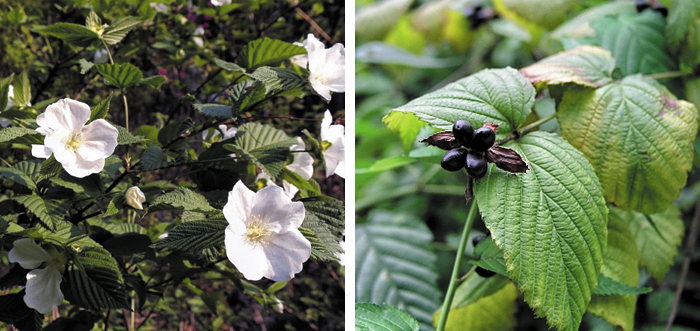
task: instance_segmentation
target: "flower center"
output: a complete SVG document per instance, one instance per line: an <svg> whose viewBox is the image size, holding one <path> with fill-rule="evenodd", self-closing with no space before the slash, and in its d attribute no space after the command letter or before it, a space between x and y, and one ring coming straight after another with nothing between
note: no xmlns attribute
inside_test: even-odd
<svg viewBox="0 0 700 331"><path fill-rule="evenodd" d="M265 239L268 235L270 231L265 227L262 221L259 216L254 216L252 221L246 225L246 237L250 243L255 244L265 244Z"/></svg>
<svg viewBox="0 0 700 331"><path fill-rule="evenodd" d="M75 152L80 147L81 147L83 143L82 138L82 134L80 133L75 133L70 136L66 143L66 146L74 150Z"/></svg>
<svg viewBox="0 0 700 331"><path fill-rule="evenodd" d="M45 266L48 268L52 268L58 270L62 272L64 270L67 259L64 254L63 254L51 246L47 249L48 257L45 262Z"/></svg>
<svg viewBox="0 0 700 331"><path fill-rule="evenodd" d="M328 84L328 80L326 76L318 73L315 73L313 74L316 81L323 85L327 85Z"/></svg>

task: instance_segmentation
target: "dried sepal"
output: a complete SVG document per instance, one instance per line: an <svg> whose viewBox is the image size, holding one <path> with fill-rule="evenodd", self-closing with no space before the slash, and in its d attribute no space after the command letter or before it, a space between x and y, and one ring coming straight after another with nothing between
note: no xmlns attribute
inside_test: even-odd
<svg viewBox="0 0 700 331"><path fill-rule="evenodd" d="M433 134L426 138L420 141L421 143L425 143L430 146L434 146L447 151L460 147L460 143L456 139L452 131L442 131Z"/></svg>
<svg viewBox="0 0 700 331"><path fill-rule="evenodd" d="M491 129L494 133L498 133L497 132L499 125L500 124L494 123L486 123L481 127L487 127Z"/></svg>
<svg viewBox="0 0 700 331"><path fill-rule="evenodd" d="M486 157L489 162L493 162L500 169L513 173L525 173L529 169L527 163L522 158L518 152L510 148L494 145L486 153Z"/></svg>

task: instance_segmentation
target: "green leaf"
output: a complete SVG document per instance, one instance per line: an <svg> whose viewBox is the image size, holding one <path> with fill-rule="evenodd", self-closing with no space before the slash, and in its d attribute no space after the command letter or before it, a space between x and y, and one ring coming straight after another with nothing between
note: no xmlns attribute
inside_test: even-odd
<svg viewBox="0 0 700 331"><path fill-rule="evenodd" d="M633 330L634 318L637 299L635 295L611 295L630 293L630 291L641 290L636 288L639 281L639 258L636 245L630 229L624 220L614 217L610 212L608 223L608 236L607 247L604 254L599 284L593 291L594 295L587 309L592 314L603 318L610 324L621 330ZM643 291L639 293L647 293Z"/></svg>
<svg viewBox="0 0 700 331"><path fill-rule="evenodd" d="M63 276L67 279L62 284L62 291L70 303L90 310L107 309L129 309L126 297L124 281L116 261L109 252L90 239L84 238L94 243L87 247L82 247L76 254L72 264L69 264Z"/></svg>
<svg viewBox="0 0 700 331"><path fill-rule="evenodd" d="M286 92L297 89L302 89L308 84L308 80L291 70L277 67L260 67L253 72L246 75L264 84L266 89L266 94L278 94L276 93Z"/></svg>
<svg viewBox="0 0 700 331"><path fill-rule="evenodd" d="M202 113L206 115L215 117L220 118L228 119L233 117L231 106L226 105L214 104L193 104L194 108L198 110Z"/></svg>
<svg viewBox="0 0 700 331"><path fill-rule="evenodd" d="M36 194L30 195L17 195L12 199L26 207L28 211L35 215L48 227L52 229L56 227L56 224L62 221L72 202L70 199L63 199L57 200L47 199L47 200Z"/></svg>
<svg viewBox="0 0 700 331"><path fill-rule="evenodd" d="M41 135L36 131L31 129L19 127L9 127L0 129L0 143L11 143L18 142L18 138L22 138L30 135L32 140L37 140L38 143L41 143Z"/></svg>
<svg viewBox="0 0 700 331"><path fill-rule="evenodd" d="M13 85L14 89L14 100L15 106L20 106L29 107L31 104L31 83L28 76L26 69L17 78Z"/></svg>
<svg viewBox="0 0 700 331"><path fill-rule="evenodd" d="M445 331L480 330L490 330L495 331L514 330L516 323L515 314L517 310L516 300L518 296L518 292L513 284L507 283L492 295L483 297L471 304L460 308L450 310ZM437 310L433 316L433 326L437 327L437 323L441 310Z"/></svg>
<svg viewBox="0 0 700 331"><path fill-rule="evenodd" d="M9 98L9 88L13 79L14 75L15 74L12 74L8 77L0 79L0 111L4 111L7 107Z"/></svg>
<svg viewBox="0 0 700 331"><path fill-rule="evenodd" d="M70 23L57 23L41 28L37 28L37 32L59 38L72 45L78 47L85 47L90 45L94 42L98 40L100 36L94 31L82 25Z"/></svg>
<svg viewBox="0 0 700 331"><path fill-rule="evenodd" d="M109 110L110 102L111 102L112 94L111 94L96 106L91 109L91 115L89 121L87 122L88 124L97 119L104 119L106 116Z"/></svg>
<svg viewBox="0 0 700 331"><path fill-rule="evenodd" d="M231 87L229 97L232 105L231 109L234 116L246 111L253 111L255 108L260 106L261 102L265 99L266 91L265 85L253 80L246 80Z"/></svg>
<svg viewBox="0 0 700 331"><path fill-rule="evenodd" d="M355 303L355 327L357 331L420 331L420 326L416 320L404 311L386 304L380 306L370 303Z"/></svg>
<svg viewBox="0 0 700 331"><path fill-rule="evenodd" d="M646 74L670 71L677 67L675 63L667 54L664 32L666 21L662 16L654 11L648 10L639 13L625 13L616 17L608 16L594 21L590 23L596 33L596 39L599 46L612 52L612 56L616 59L617 66L624 76L639 73Z"/></svg>
<svg viewBox="0 0 700 331"><path fill-rule="evenodd" d="M118 130L118 134L117 141L119 145L126 145L136 143L144 142L148 140L145 137L134 135L125 128L117 125L112 125Z"/></svg>
<svg viewBox="0 0 700 331"><path fill-rule="evenodd" d="M480 127L485 123L499 123L498 134L499 139L504 137L524 123L534 104L535 90L531 83L516 70L511 68L484 70L450 84L443 88L420 97L393 111L414 113L419 119L434 127L450 131L455 121L461 119L467 120L476 128Z"/></svg>
<svg viewBox="0 0 700 331"><path fill-rule="evenodd" d="M81 68L80 73L83 74L87 73L94 65L94 63L90 62L85 59L81 59L79 60L80 68Z"/></svg>
<svg viewBox="0 0 700 331"><path fill-rule="evenodd" d="M681 63L690 69L700 63L700 1L696 0L672 0L669 6L669 12L665 31L666 41L669 48L674 55L678 55Z"/></svg>
<svg viewBox="0 0 700 331"><path fill-rule="evenodd" d="M242 49L237 59L238 63L243 67L250 70L263 66L275 66L295 55L306 54L306 48L282 41L263 37L263 38L251 41Z"/></svg>
<svg viewBox="0 0 700 331"><path fill-rule="evenodd" d="M38 190L36 184L37 183L41 167L41 163L36 161L21 161L14 165L10 168L6 167L0 167L0 177L12 180L16 183L26 187L34 191Z"/></svg>
<svg viewBox="0 0 700 331"><path fill-rule="evenodd" d="M20 292L7 294L0 296L0 322L3 322L7 324L14 324L27 317L32 315L36 311L26 306L23 298L26 293L23 288ZM24 328L19 330L24 331Z"/></svg>
<svg viewBox="0 0 700 331"><path fill-rule="evenodd" d="M496 275L486 278L482 277L475 273L471 273L456 289L454 298L450 309L452 311L459 308L464 307L477 301L482 298L487 297L501 290L505 286L511 283L508 278L500 275ZM443 306L439 309L442 310Z"/></svg>
<svg viewBox="0 0 700 331"><path fill-rule="evenodd" d="M45 178L51 177L56 175L62 171L63 169L62 165L56 160L54 155L52 155L42 163L40 174Z"/></svg>
<svg viewBox="0 0 700 331"><path fill-rule="evenodd" d="M91 10L91 11L86 19L85 26L89 29L93 31L98 31L102 29L102 23L101 19L94 10Z"/></svg>
<svg viewBox="0 0 700 331"><path fill-rule="evenodd" d="M582 154L558 136L550 133L537 131L503 145L516 150L528 164L530 170L523 174L512 175L491 165L485 177L475 181L474 193L485 223L491 232L494 241L503 253L510 277L524 294L525 301L534 309L537 316L546 316L550 327L572 330L578 327L593 290L596 286L606 244L607 210L601 189L593 169Z"/></svg>
<svg viewBox="0 0 700 331"><path fill-rule="evenodd" d="M629 211L625 211L619 208L610 208L609 218L623 220L631 230L639 252L639 266L646 268L649 273L659 282L663 281L669 268L673 264L684 235L684 226L679 208L673 204L662 213L646 215L637 212Z"/></svg>
<svg viewBox="0 0 700 331"><path fill-rule="evenodd" d="M190 252L191 253L199 253L203 250L212 248L219 249L224 245L225 230L229 223L224 219L210 219L206 220L202 220L185 222L169 231L168 236L164 239L156 242L156 248L169 248L173 250ZM235 254L235 252L228 252L228 254Z"/></svg>
<svg viewBox="0 0 700 331"><path fill-rule="evenodd" d="M61 172L59 176L54 176L50 178L50 181L56 184L70 189L77 193L85 194L90 197L95 198L102 196L103 183L99 175L93 174L83 178L78 178L71 176L66 172Z"/></svg>
<svg viewBox="0 0 700 331"><path fill-rule="evenodd" d="M157 76L152 76L147 78L143 78L139 84L142 85L144 84L149 86L157 90L159 89L161 85L167 82L167 77L163 75L155 75Z"/></svg>
<svg viewBox="0 0 700 331"><path fill-rule="evenodd" d="M204 196L189 189L180 187L165 194L159 196L153 199L149 208L149 212L160 210L179 210L196 211L206 213L211 213L217 210L211 207Z"/></svg>
<svg viewBox="0 0 700 331"><path fill-rule="evenodd" d="M508 273L504 257L491 237L489 237L482 240L474 249L473 256L474 260L468 261L472 264L479 267L495 272L500 275L508 277Z"/></svg>
<svg viewBox="0 0 700 331"><path fill-rule="evenodd" d="M321 191L317 191L318 187L311 184L310 181L305 179L295 172L290 170L285 166L281 171L279 177L283 180L291 184L299 189L318 193L320 195Z"/></svg>
<svg viewBox="0 0 700 331"><path fill-rule="evenodd" d="M101 243L104 249L110 252L111 255L115 257L130 257L136 254L144 254L147 258L154 259L156 255L152 247L151 249L152 243L151 238L143 234L135 233L129 233L117 235Z"/></svg>
<svg viewBox="0 0 700 331"><path fill-rule="evenodd" d="M345 223L344 208L343 202L328 198L324 199L318 198L301 199L305 209L305 217L302 226L314 233L317 240L317 245L312 245L312 258L316 260L337 261L337 257L334 253L340 253L344 250L339 246L339 242L341 241Z"/></svg>
<svg viewBox="0 0 700 331"><path fill-rule="evenodd" d="M651 80L636 75L597 89L570 88L564 95L560 104L559 119L562 137L583 153L593 166L600 181L607 201L627 210L634 210L646 213L657 213L663 211L679 196L681 188L685 185L688 171L692 165L692 144L698 128L698 113L694 105L685 101L678 101L668 90Z"/></svg>
<svg viewBox="0 0 700 331"><path fill-rule="evenodd" d="M142 171L148 171L155 170L161 168L167 167L169 163L167 155L162 151L160 147L152 146L147 149L141 156L139 167Z"/></svg>
<svg viewBox="0 0 700 331"><path fill-rule="evenodd" d="M124 63L122 64L95 64L94 66L99 73L103 76L106 84L119 89L122 89L140 84L143 77L143 74L140 69L128 63Z"/></svg>
<svg viewBox="0 0 700 331"><path fill-rule="evenodd" d="M610 52L600 47L586 45L582 45L571 50L555 54L520 70L521 74L530 79L534 86L542 82L548 85L554 85L568 83L574 83L585 86L592 87L599 87L612 81L612 73L615 67L615 59L613 59Z"/></svg>
<svg viewBox="0 0 700 331"><path fill-rule="evenodd" d="M112 23L112 25L108 27L100 38L110 45L113 45L120 42L132 28L143 22L140 18L136 17L127 16L116 21Z"/></svg>
<svg viewBox="0 0 700 331"><path fill-rule="evenodd" d="M215 64L222 68L222 69L233 72L244 73L246 72L246 70L240 66L234 63L229 62L216 58L214 60Z"/></svg>
<svg viewBox="0 0 700 331"><path fill-rule="evenodd" d="M361 169L356 169L355 172L357 174L368 174L373 173L382 172L404 166L413 163L418 160L412 157L397 156L378 160L374 164L367 168Z"/></svg>
<svg viewBox="0 0 700 331"><path fill-rule="evenodd" d="M275 128L269 125L265 125L258 123L245 123L239 127L233 144L225 144L224 147L237 153L254 164L274 178L278 176L285 164L290 152L289 147L297 142L295 138L291 138L283 131Z"/></svg>
<svg viewBox="0 0 700 331"><path fill-rule="evenodd" d="M368 223L356 225L355 256L355 282L356 286L355 301L360 302L386 303L390 305L403 307L421 323L423 329L429 328L432 321L432 313L439 307L441 294L437 287L437 275L435 271L436 256L430 248L433 238L432 233L423 222L407 214L392 214L386 211L374 210L370 214Z"/></svg>
<svg viewBox="0 0 700 331"><path fill-rule="evenodd" d="M382 121L391 132L398 133L402 141L404 153L408 154L415 141L420 130L427 124L411 113L395 112L391 112L383 118Z"/></svg>

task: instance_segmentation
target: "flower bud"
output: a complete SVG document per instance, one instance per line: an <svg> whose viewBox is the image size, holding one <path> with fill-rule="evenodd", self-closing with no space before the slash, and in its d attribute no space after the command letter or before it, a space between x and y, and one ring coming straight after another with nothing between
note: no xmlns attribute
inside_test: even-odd
<svg viewBox="0 0 700 331"><path fill-rule="evenodd" d="M144 194L137 186L133 186L127 190L126 195L126 201L128 205L135 209L142 210L143 208L142 204L146 199Z"/></svg>

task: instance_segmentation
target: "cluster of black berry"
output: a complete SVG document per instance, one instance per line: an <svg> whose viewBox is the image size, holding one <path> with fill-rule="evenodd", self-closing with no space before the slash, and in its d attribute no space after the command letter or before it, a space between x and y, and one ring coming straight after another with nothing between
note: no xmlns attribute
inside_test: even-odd
<svg viewBox="0 0 700 331"><path fill-rule="evenodd" d="M450 150L445 154L441 161L441 165L445 170L453 172L466 167L468 174L474 178L482 178L486 173L488 163L484 154L495 143L495 132L489 127L482 127L476 130L472 126L467 120L457 120L453 126L453 132L455 139L459 142L461 146Z"/></svg>
<svg viewBox="0 0 700 331"><path fill-rule="evenodd" d="M636 2L636 6L637 12L641 12L649 8L659 13L664 17L668 17L668 9L658 0L637 0Z"/></svg>

